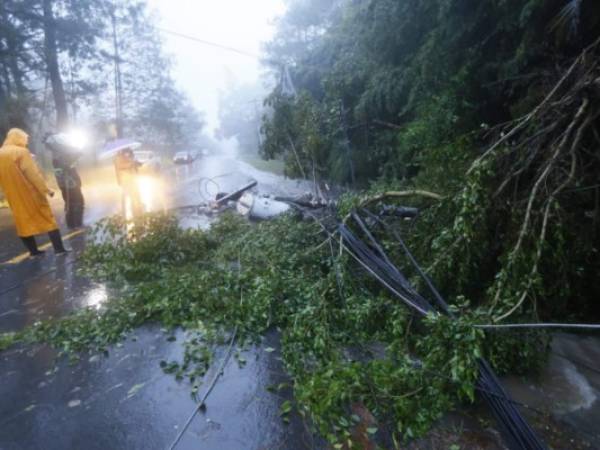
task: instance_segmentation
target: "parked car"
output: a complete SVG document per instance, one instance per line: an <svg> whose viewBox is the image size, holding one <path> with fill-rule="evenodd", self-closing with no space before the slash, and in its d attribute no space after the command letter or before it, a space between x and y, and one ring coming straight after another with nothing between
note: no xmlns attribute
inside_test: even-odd
<svg viewBox="0 0 600 450"><path fill-rule="evenodd" d="M173 158L173 162L176 164L189 164L193 162L194 161L194 157L193 156L190 152L185 151L183 152L179 152L175 154Z"/></svg>
<svg viewBox="0 0 600 450"><path fill-rule="evenodd" d="M162 168L162 163L160 159L153 151L145 150L135 150L134 153L135 160L142 164L142 170L145 170L153 172L160 172Z"/></svg>

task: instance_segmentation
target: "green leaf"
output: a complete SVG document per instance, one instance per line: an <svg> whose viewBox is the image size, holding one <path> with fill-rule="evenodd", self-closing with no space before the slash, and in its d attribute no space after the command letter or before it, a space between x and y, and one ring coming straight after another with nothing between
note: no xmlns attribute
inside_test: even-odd
<svg viewBox="0 0 600 450"><path fill-rule="evenodd" d="M290 401L288 400L287 400L281 405L280 410L280 415L285 415L289 413L292 409L292 405Z"/></svg>

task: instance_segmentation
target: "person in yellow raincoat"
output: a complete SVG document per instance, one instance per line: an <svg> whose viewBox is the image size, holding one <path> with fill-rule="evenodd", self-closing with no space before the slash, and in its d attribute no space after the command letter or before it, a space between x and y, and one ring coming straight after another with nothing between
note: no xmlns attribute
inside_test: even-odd
<svg viewBox="0 0 600 450"><path fill-rule="evenodd" d="M53 191L49 189L38 167L28 149L28 135L22 130L13 127L8 133L3 145L0 149L0 187L3 191L14 217L17 233L33 257L45 253L38 249L35 239L35 235L48 233L56 254L66 253L58 227L46 196L54 196Z"/></svg>
<svg viewBox="0 0 600 450"><path fill-rule="evenodd" d="M140 216L144 211L138 185L138 169L141 164L136 161L132 150L128 148L120 151L116 156L114 160L115 169L117 180L123 191L124 215L127 216L126 200L129 199L131 206L131 211L134 217Z"/></svg>

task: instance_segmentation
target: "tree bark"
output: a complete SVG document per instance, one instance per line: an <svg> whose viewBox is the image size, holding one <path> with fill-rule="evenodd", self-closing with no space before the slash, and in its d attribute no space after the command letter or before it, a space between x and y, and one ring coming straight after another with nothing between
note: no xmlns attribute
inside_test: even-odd
<svg viewBox="0 0 600 450"><path fill-rule="evenodd" d="M8 58L10 71L12 75L16 88L17 98L22 99L24 95L25 91L23 80L23 74L18 64L17 57L12 53ZM11 40L8 40L9 47L12 43Z"/></svg>
<svg viewBox="0 0 600 450"><path fill-rule="evenodd" d="M17 96L20 100L23 96L25 91L23 80L23 73L19 67L18 60L18 55L20 50L20 46L18 46L14 35L14 30L10 23L6 10L0 7L0 25L6 30L1 34L6 43L6 51L4 51L2 56L6 62L7 73L5 75L7 78L9 70L15 84Z"/></svg>
<svg viewBox="0 0 600 450"><path fill-rule="evenodd" d="M52 88L56 111L56 120L58 130L64 130L68 125L68 114L67 103L62 78L60 72L58 61L58 55L56 35L56 24L52 8L53 4L53 0L43 0L44 28L44 45L46 64Z"/></svg>

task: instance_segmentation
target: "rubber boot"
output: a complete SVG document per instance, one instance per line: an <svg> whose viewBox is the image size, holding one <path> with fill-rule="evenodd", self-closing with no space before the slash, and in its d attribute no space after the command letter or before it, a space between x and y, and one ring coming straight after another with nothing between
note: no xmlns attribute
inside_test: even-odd
<svg viewBox="0 0 600 450"><path fill-rule="evenodd" d="M53 247L56 254L63 254L67 253L67 251L64 247L64 246L61 235L59 230L58 229L49 232L48 235L51 241Z"/></svg>
<svg viewBox="0 0 600 450"><path fill-rule="evenodd" d="M39 256L44 254L44 252L38 249L36 241L34 236L31 236L27 237L21 237L21 239L31 256Z"/></svg>

